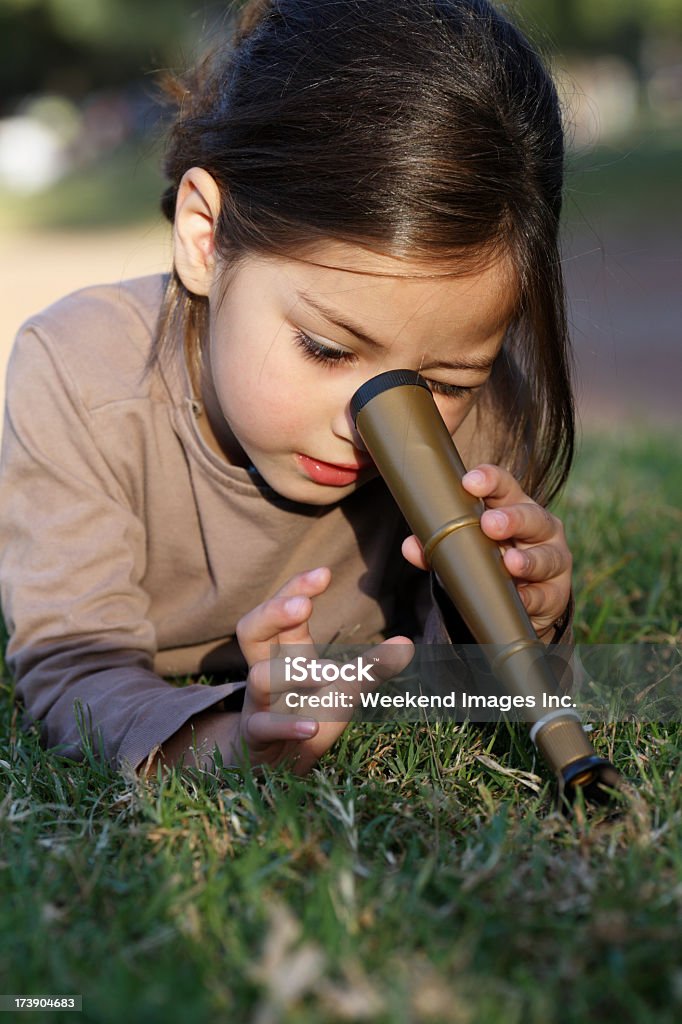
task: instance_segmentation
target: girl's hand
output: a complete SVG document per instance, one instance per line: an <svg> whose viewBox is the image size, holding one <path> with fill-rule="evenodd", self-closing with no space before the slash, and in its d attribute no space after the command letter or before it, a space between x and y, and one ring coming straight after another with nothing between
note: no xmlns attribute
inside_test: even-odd
<svg viewBox="0 0 682 1024"><path fill-rule="evenodd" d="M284 675L284 657L302 645L314 656L313 641L307 625L313 610L313 598L325 592L331 579L331 571L324 567L294 576L271 598L241 618L237 625L237 638L249 668L244 702L233 741L236 755L240 755L245 743L252 763L276 764L286 759L294 760L293 770L298 774L305 774L343 732L349 722L317 721L303 711L296 714L278 713L271 708L284 706L286 692L311 691L320 696L333 692L358 692L367 683L286 683ZM395 637L385 641L363 655L364 661L372 663L372 674L378 683L403 670L413 656L413 644L405 637ZM282 655L273 658L272 645L277 645Z"/></svg>
<svg viewBox="0 0 682 1024"><path fill-rule="evenodd" d="M516 480L506 469L490 464L482 464L467 473L461 481L468 492L485 500L488 507L480 519L483 532L501 545L505 566L515 580L519 593L539 637L547 634L568 605L571 587L572 556L566 542L562 522L526 495ZM403 555L411 564L423 569L428 569L419 540L413 534L403 542Z"/></svg>

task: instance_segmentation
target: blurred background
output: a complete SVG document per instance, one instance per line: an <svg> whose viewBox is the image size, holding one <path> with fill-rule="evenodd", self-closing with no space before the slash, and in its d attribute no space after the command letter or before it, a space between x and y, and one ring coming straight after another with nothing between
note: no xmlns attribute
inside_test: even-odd
<svg viewBox="0 0 682 1024"><path fill-rule="evenodd" d="M83 286L169 269L169 230L159 211L163 116L156 98L158 71L184 69L224 27L229 4L177 0L0 0L0 380L15 332L25 318L67 292ZM682 424L682 41L682 1L676 0L514 0L505 6L551 60L562 93L570 148L564 227L564 254L577 373L579 411L583 427L617 432L628 427L668 430Z"/></svg>

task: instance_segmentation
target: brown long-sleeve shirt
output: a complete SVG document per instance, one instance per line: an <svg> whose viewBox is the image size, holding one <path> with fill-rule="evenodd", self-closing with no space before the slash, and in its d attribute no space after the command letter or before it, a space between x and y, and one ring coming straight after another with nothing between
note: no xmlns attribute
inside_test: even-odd
<svg viewBox="0 0 682 1024"><path fill-rule="evenodd" d="M332 568L332 586L315 601L310 627L315 643L364 643L422 628L430 600L424 574L406 564L399 551L407 528L383 483L376 479L332 507L305 506L282 498L248 470L229 465L207 447L198 428L189 378L181 354L164 357L154 370L144 373L166 282L160 275L74 293L30 320L18 335L8 367L5 422L0 469L0 596L10 639L6 658L29 721L42 721L42 744L78 760L82 755L80 729L85 728L113 764L138 766L156 745L165 741L194 715L213 706L238 707L246 668L234 634L238 618L268 598L294 573L324 564ZM485 456L480 433L465 423L456 438L466 463ZM176 686L163 677L203 675L228 681ZM432 638L446 638L434 607L429 628ZM86 714L81 723L74 709L77 700Z"/></svg>

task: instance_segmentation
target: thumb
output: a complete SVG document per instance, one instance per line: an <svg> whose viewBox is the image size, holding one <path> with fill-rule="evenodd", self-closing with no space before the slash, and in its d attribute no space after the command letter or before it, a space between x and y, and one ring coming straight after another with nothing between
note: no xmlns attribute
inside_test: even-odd
<svg viewBox="0 0 682 1024"><path fill-rule="evenodd" d="M402 548L402 554L409 563L422 570L428 570L429 566L424 557L422 545L415 535L410 535L403 541Z"/></svg>

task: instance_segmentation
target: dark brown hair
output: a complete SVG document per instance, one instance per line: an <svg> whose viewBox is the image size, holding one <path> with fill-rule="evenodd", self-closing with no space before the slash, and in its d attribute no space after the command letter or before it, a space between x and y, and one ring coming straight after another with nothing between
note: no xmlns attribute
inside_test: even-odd
<svg viewBox="0 0 682 1024"><path fill-rule="evenodd" d="M486 456L509 466L535 500L548 503L565 481L573 454L574 416L570 377L570 354L558 241L563 172L563 134L557 93L542 60L520 32L486 0L251 0L242 11L229 46L215 50L196 70L172 85L179 110L170 137L164 167L170 183L161 206L172 221L179 182L191 165L205 168L219 184L222 206L215 235L216 251L230 266L250 253L295 255L318 240L341 240L399 258L451 264L453 273L462 273L475 261L503 254L512 260L518 283L518 304L502 350L477 406L503 424L498 450ZM184 338L191 369L196 375L208 316L207 299L189 294L174 273L167 289L153 361L164 346Z"/></svg>

